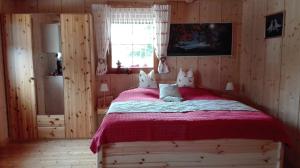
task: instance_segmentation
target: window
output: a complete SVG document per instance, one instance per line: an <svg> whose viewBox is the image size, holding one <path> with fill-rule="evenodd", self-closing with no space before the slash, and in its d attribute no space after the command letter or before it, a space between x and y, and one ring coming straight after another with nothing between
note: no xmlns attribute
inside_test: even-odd
<svg viewBox="0 0 300 168"><path fill-rule="evenodd" d="M118 60L121 64L121 68L153 68L154 64L154 60L153 56L154 51L153 47L154 39L153 40L154 34L154 27L152 21L149 21L149 16L147 21L140 21L144 18L138 18L138 20L134 20L135 18L128 20L124 21L119 19L111 24L111 67L116 69ZM134 13L138 15L138 12ZM129 18L123 17L127 19ZM130 17L130 15L127 16Z"/></svg>

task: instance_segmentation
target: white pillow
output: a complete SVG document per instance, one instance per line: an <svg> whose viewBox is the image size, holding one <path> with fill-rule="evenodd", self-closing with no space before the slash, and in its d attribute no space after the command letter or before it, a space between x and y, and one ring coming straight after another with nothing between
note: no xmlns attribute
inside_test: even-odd
<svg viewBox="0 0 300 168"><path fill-rule="evenodd" d="M160 94L160 99L161 99L167 102L177 102L182 101L182 98L178 89L178 85L176 84L159 84Z"/></svg>
<svg viewBox="0 0 300 168"><path fill-rule="evenodd" d="M155 78L155 75L154 70L152 70L148 73L150 74L146 74L143 70L140 70L139 79L139 87L142 88L158 88Z"/></svg>
<svg viewBox="0 0 300 168"><path fill-rule="evenodd" d="M184 72L182 69L181 67L177 77L177 83L178 87L190 87L194 88L194 77L192 69L188 69L190 70L188 72Z"/></svg>

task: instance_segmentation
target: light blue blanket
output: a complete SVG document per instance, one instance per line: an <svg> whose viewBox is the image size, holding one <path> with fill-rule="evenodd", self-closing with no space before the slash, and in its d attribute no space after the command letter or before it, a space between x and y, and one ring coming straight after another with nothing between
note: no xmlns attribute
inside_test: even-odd
<svg viewBox="0 0 300 168"><path fill-rule="evenodd" d="M243 111L254 112L259 110L256 110L256 109L246 105L237 101L229 100L186 100L188 101L176 102L151 101L134 101L116 102L112 103L108 111L108 113L119 113L144 112L179 112L202 111Z"/></svg>

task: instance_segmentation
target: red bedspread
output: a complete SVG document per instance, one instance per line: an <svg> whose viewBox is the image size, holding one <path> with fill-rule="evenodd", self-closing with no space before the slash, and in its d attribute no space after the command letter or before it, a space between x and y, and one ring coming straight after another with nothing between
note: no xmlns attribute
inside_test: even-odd
<svg viewBox="0 0 300 168"><path fill-rule="evenodd" d="M98 152L102 144L120 142L143 141L183 140L221 139L223 138L252 139L266 139L288 143L288 138L285 133L283 125L279 121L268 115L261 112L229 111L196 111L198 112L176 113L116 113L108 114L104 119L100 127L94 136L92 140L90 148L94 153ZM141 89L140 88L122 92L115 101L142 100L150 100L157 101L159 96L159 91L156 89ZM190 100L201 99L210 100L221 99L220 97L216 96L205 90L186 88L180 88L180 92L185 100Z"/></svg>

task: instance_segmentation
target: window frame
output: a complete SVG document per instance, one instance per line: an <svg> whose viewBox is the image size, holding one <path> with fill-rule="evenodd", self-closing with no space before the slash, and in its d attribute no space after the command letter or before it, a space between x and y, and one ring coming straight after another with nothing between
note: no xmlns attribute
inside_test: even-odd
<svg viewBox="0 0 300 168"><path fill-rule="evenodd" d="M112 52L109 52L108 56L107 54L107 66L108 74L129 74L133 73L135 74L140 72L140 70L147 71L147 72L153 69L157 72L158 62L159 64L157 57L156 59L154 48L153 50L153 67L151 68L123 68L117 69L119 68L113 68L112 65ZM109 46L110 51L112 51L112 45L111 40Z"/></svg>
<svg viewBox="0 0 300 168"><path fill-rule="evenodd" d="M119 68L121 69L116 68L112 68L112 56L111 51L107 57L108 58L107 61L107 65L108 73L111 74L129 74L133 73L135 74L140 72L140 70L147 71L149 71L153 69L154 69L156 73L157 72L158 62L159 64L158 60L155 55L155 52L153 52L153 68ZM109 49L110 47L110 52L112 48L111 44L110 43Z"/></svg>

